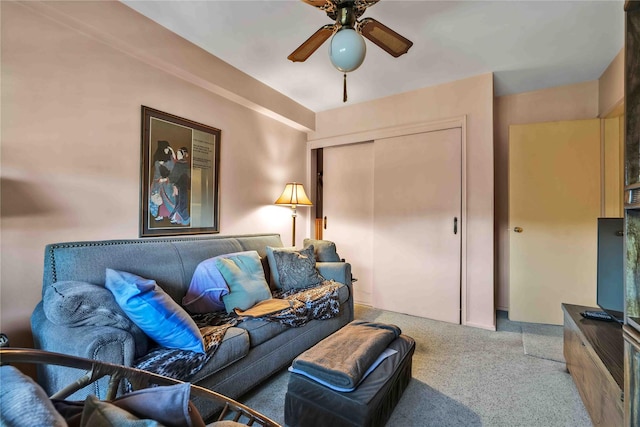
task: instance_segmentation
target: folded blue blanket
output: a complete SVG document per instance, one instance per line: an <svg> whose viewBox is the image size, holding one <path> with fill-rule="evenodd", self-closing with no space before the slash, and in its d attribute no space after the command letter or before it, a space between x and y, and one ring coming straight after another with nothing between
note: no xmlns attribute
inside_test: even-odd
<svg viewBox="0 0 640 427"><path fill-rule="evenodd" d="M353 321L338 331L323 340L315 346L298 356L293 362L292 367L294 371L302 371L323 382L342 389L354 389L362 379L369 368L393 340L401 334L401 329L394 325L363 321Z"/></svg>

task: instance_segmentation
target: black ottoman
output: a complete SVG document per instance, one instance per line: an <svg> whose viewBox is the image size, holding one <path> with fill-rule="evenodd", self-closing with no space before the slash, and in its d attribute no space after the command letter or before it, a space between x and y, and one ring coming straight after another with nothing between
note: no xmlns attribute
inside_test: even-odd
<svg viewBox="0 0 640 427"><path fill-rule="evenodd" d="M384 426L411 379L412 356L415 349L415 340L405 335L401 335L387 346L398 352L388 357L352 392L338 392L316 382L300 374L290 373L289 381L285 401L285 426L292 427Z"/></svg>

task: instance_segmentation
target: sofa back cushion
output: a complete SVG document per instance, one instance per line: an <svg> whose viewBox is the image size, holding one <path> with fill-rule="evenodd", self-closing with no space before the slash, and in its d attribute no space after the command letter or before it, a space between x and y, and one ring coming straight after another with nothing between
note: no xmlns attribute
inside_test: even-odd
<svg viewBox="0 0 640 427"><path fill-rule="evenodd" d="M258 234L254 235L194 237L158 239L136 239L54 243L46 246L44 255L43 292L53 283L60 281L80 281L102 286L105 282L105 272L107 268L129 272L145 278L153 279L175 301L179 302L186 293L197 265L204 260L223 254L256 249L261 256L265 256L265 248L267 244L271 246L283 246L279 234Z"/></svg>

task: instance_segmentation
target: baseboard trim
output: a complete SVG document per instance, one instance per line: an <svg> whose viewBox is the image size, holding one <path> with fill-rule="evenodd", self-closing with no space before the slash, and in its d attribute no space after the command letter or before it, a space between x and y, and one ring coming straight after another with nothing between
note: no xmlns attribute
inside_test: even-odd
<svg viewBox="0 0 640 427"><path fill-rule="evenodd" d="M483 329L492 331L496 331L496 325L488 325L470 322L466 322L464 326L468 326Z"/></svg>

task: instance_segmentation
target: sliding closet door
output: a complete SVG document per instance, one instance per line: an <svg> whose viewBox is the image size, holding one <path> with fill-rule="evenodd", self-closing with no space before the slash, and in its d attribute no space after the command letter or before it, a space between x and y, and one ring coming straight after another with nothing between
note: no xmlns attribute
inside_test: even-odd
<svg viewBox="0 0 640 427"><path fill-rule="evenodd" d="M324 147L323 152L323 212L326 219L326 227L323 231L323 238L336 242L338 254L352 265L352 275L359 280L354 285L354 301L371 306L372 301L373 225L373 142L333 147Z"/></svg>
<svg viewBox="0 0 640 427"><path fill-rule="evenodd" d="M460 324L461 290L461 223L461 129L457 128L379 140L374 141L374 178L373 275L374 279L373 300L375 307L418 316Z"/></svg>

